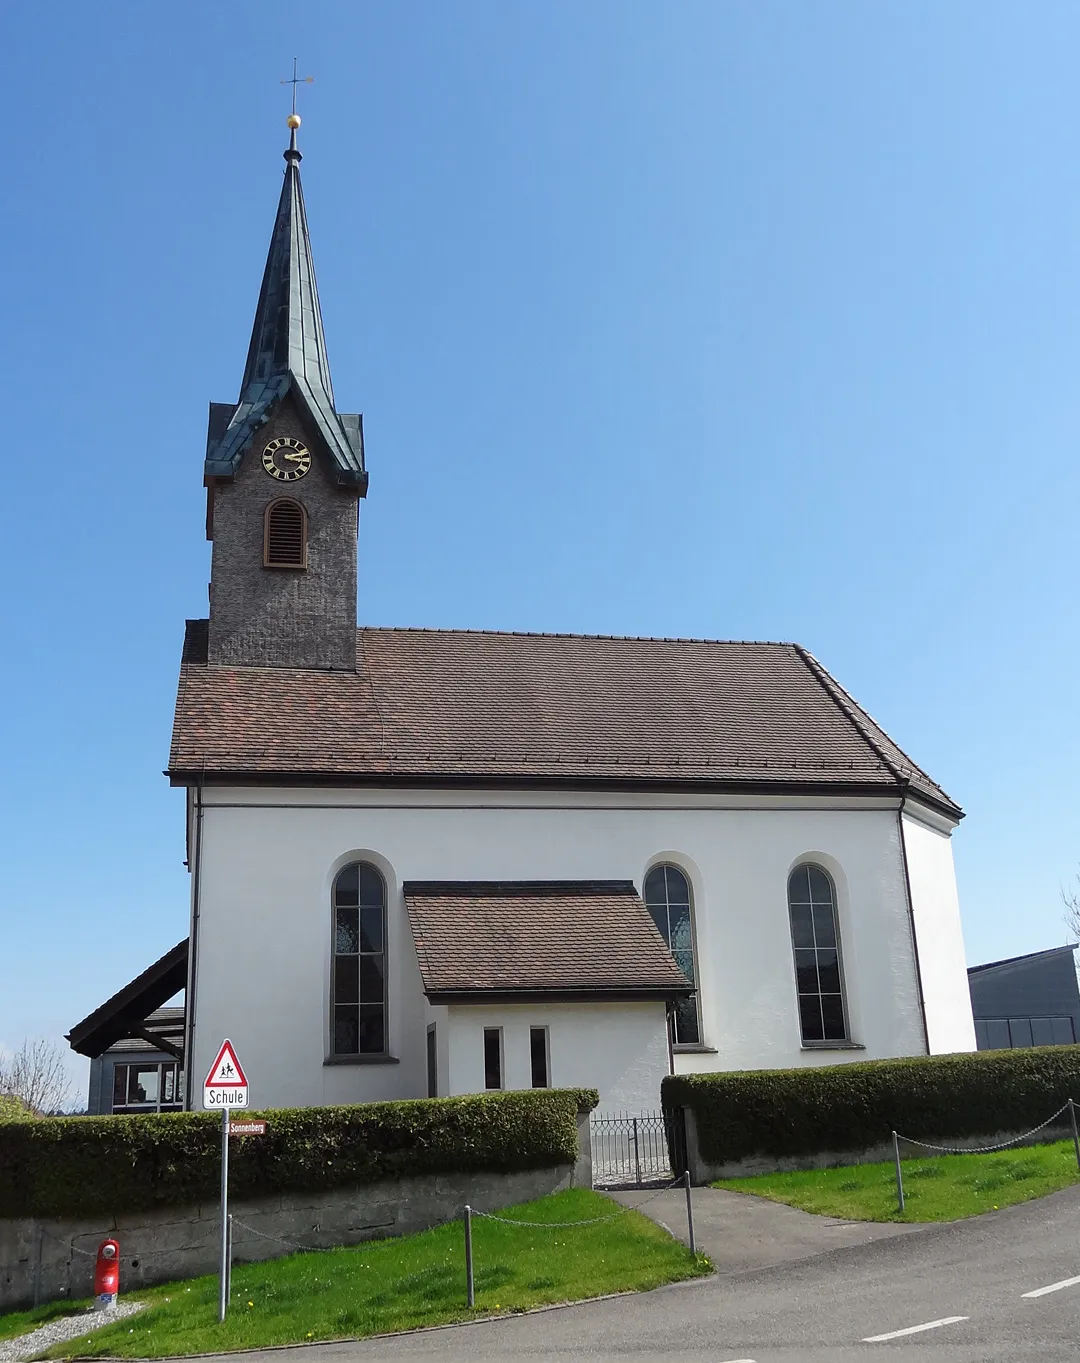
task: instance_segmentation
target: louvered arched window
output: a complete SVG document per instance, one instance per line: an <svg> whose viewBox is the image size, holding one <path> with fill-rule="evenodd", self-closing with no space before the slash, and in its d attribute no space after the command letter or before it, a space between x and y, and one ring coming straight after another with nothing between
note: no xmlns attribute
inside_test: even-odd
<svg viewBox="0 0 1080 1363"><path fill-rule="evenodd" d="M304 508L297 502L291 499L281 499L269 504L265 514L264 537L264 567L307 568L307 520Z"/></svg>

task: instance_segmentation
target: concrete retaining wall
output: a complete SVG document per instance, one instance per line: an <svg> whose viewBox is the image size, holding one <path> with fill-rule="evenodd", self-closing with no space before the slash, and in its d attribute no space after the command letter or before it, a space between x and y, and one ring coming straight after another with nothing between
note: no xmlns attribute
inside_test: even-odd
<svg viewBox="0 0 1080 1363"><path fill-rule="evenodd" d="M486 1212L573 1187L592 1186L588 1113L579 1116L579 1157L577 1163L513 1174L485 1173L424 1176L329 1192L281 1194L234 1204L234 1263L286 1256L297 1247L326 1248L416 1232L460 1216L465 1203ZM216 1200L205 1204L124 1215L60 1219L0 1219L0 1311L65 1297L82 1298L92 1294L94 1256L101 1240L113 1235L121 1245L121 1293L137 1286L217 1272L219 1261L220 1209Z"/></svg>
<svg viewBox="0 0 1080 1363"><path fill-rule="evenodd" d="M894 1148L891 1138L877 1146L860 1150L826 1151L806 1155L782 1157L765 1154L711 1164L700 1153L694 1112L685 1109L688 1166L693 1184L704 1185L716 1179L749 1177L760 1174L837 1167L894 1160ZM1064 1126L1050 1126L1030 1137L1013 1132L999 1132L971 1138L928 1138L933 1144L974 1152L985 1147L1013 1141L1016 1147L1053 1142L1071 1138L1072 1131L1067 1118L1063 1116ZM905 1161L931 1157L937 1152L901 1141L901 1158Z"/></svg>

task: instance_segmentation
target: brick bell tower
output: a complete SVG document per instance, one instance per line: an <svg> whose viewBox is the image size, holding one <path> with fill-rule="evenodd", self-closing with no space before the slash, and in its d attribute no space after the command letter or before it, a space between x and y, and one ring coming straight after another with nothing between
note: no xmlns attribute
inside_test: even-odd
<svg viewBox="0 0 1080 1363"><path fill-rule="evenodd" d="M334 400L300 176L301 155L295 141L300 118L292 114L285 172L238 402L210 404L204 481L207 488L207 538L212 541L208 655L209 665L338 670L356 670L356 640L358 506L367 489L361 416L338 413Z"/></svg>

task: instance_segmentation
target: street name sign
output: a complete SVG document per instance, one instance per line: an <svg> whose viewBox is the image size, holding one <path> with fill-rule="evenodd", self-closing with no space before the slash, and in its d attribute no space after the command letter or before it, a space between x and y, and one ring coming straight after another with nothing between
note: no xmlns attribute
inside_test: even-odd
<svg viewBox="0 0 1080 1363"><path fill-rule="evenodd" d="M230 1040L226 1039L222 1044L204 1083L204 1109L226 1109L247 1107L249 1096L247 1079Z"/></svg>
<svg viewBox="0 0 1080 1363"><path fill-rule="evenodd" d="M264 1135L268 1126L265 1120L242 1120L230 1123L230 1135L234 1136L249 1135Z"/></svg>

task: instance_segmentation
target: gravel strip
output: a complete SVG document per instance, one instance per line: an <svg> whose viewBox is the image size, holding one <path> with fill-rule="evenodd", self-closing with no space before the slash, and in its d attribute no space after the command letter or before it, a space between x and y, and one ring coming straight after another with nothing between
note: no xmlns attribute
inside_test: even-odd
<svg viewBox="0 0 1080 1363"><path fill-rule="evenodd" d="M21 1363L57 1343L78 1337L132 1315L144 1309L145 1303L137 1302L120 1302L114 1307L104 1311L89 1310L50 1322L23 1335L0 1342L0 1363Z"/></svg>

